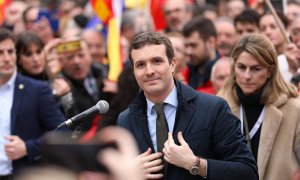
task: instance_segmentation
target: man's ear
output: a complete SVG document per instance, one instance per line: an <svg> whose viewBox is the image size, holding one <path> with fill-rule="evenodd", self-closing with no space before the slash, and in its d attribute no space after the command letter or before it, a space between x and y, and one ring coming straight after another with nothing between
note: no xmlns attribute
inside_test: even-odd
<svg viewBox="0 0 300 180"><path fill-rule="evenodd" d="M172 72L175 72L175 69L177 62L174 56L173 59L172 59L170 64Z"/></svg>
<svg viewBox="0 0 300 180"><path fill-rule="evenodd" d="M207 40L206 42L208 47L211 49L216 49L216 37L210 36Z"/></svg>

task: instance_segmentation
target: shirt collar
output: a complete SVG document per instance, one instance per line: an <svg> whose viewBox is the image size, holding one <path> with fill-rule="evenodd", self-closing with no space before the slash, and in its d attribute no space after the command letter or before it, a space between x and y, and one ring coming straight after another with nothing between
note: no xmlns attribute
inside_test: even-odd
<svg viewBox="0 0 300 180"><path fill-rule="evenodd" d="M163 102L176 108L177 108L178 105L177 92L176 86L174 86L173 90L171 92ZM155 104L148 99L146 97L147 105L147 115L150 115L152 112L153 107Z"/></svg>
<svg viewBox="0 0 300 180"><path fill-rule="evenodd" d="M8 88L14 87L15 82L17 73L16 69L13 74L9 80L2 86L4 87L5 86L10 87Z"/></svg>

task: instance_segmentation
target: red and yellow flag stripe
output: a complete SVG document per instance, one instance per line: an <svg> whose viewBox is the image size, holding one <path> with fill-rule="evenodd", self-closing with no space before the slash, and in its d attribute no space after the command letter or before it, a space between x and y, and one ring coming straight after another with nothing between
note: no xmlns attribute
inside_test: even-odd
<svg viewBox="0 0 300 180"><path fill-rule="evenodd" d="M116 17L117 12L115 12L114 4L119 3L123 3L123 1L119 0L90 0L92 6L95 12L95 13L104 24L108 27L107 46L107 52L109 61L109 65L110 69L109 70L108 79L115 81L117 80L119 75L122 70L123 66L123 63L121 58L120 37L120 23L118 22L122 21ZM116 10L120 10L118 9L116 8Z"/></svg>

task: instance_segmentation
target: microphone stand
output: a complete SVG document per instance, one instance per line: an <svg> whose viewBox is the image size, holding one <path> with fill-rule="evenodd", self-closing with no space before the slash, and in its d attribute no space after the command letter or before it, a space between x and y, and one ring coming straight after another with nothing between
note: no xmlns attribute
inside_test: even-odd
<svg viewBox="0 0 300 180"><path fill-rule="evenodd" d="M72 130L71 137L73 139L77 139L78 137L82 132L82 123L78 125L77 125L75 129L73 131L70 127L68 127L71 131ZM53 132L52 131L52 136L55 136L58 130L59 129L64 126L58 126L57 126ZM66 127L68 126L65 126Z"/></svg>

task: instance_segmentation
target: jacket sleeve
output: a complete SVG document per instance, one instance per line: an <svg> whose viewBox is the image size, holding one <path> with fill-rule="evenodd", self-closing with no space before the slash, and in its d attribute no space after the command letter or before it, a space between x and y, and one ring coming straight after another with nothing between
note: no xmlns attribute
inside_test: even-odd
<svg viewBox="0 0 300 180"><path fill-rule="evenodd" d="M124 128L129 129L127 120L128 118L129 113L129 109L127 109L121 113L120 114L117 120L117 126L123 127Z"/></svg>
<svg viewBox="0 0 300 180"><path fill-rule="evenodd" d="M233 115L228 105L225 101L221 100L217 105L216 109L214 127L212 130L212 138L213 150L216 154L221 160L212 159L208 159L208 175L209 179L236 179L251 180L258 179L257 166L252 154L247 146L245 139L241 132L240 124L240 120Z"/></svg>
<svg viewBox="0 0 300 180"><path fill-rule="evenodd" d="M60 123L64 122L65 119L61 111L58 106L58 105L55 101L50 89L47 84L42 84L36 88L39 90L35 91L37 93L35 97L37 98L36 100L38 105L36 110L38 115L38 117L37 121L31 121L33 122L41 124L41 129L39 130L32 130L34 131L38 131L41 133L39 137L35 138L31 138L25 141L27 152L29 154L27 154L29 161L33 161L38 159L41 155L41 145L43 141L44 134L47 132L54 130ZM68 129L63 129L64 131L68 131Z"/></svg>

